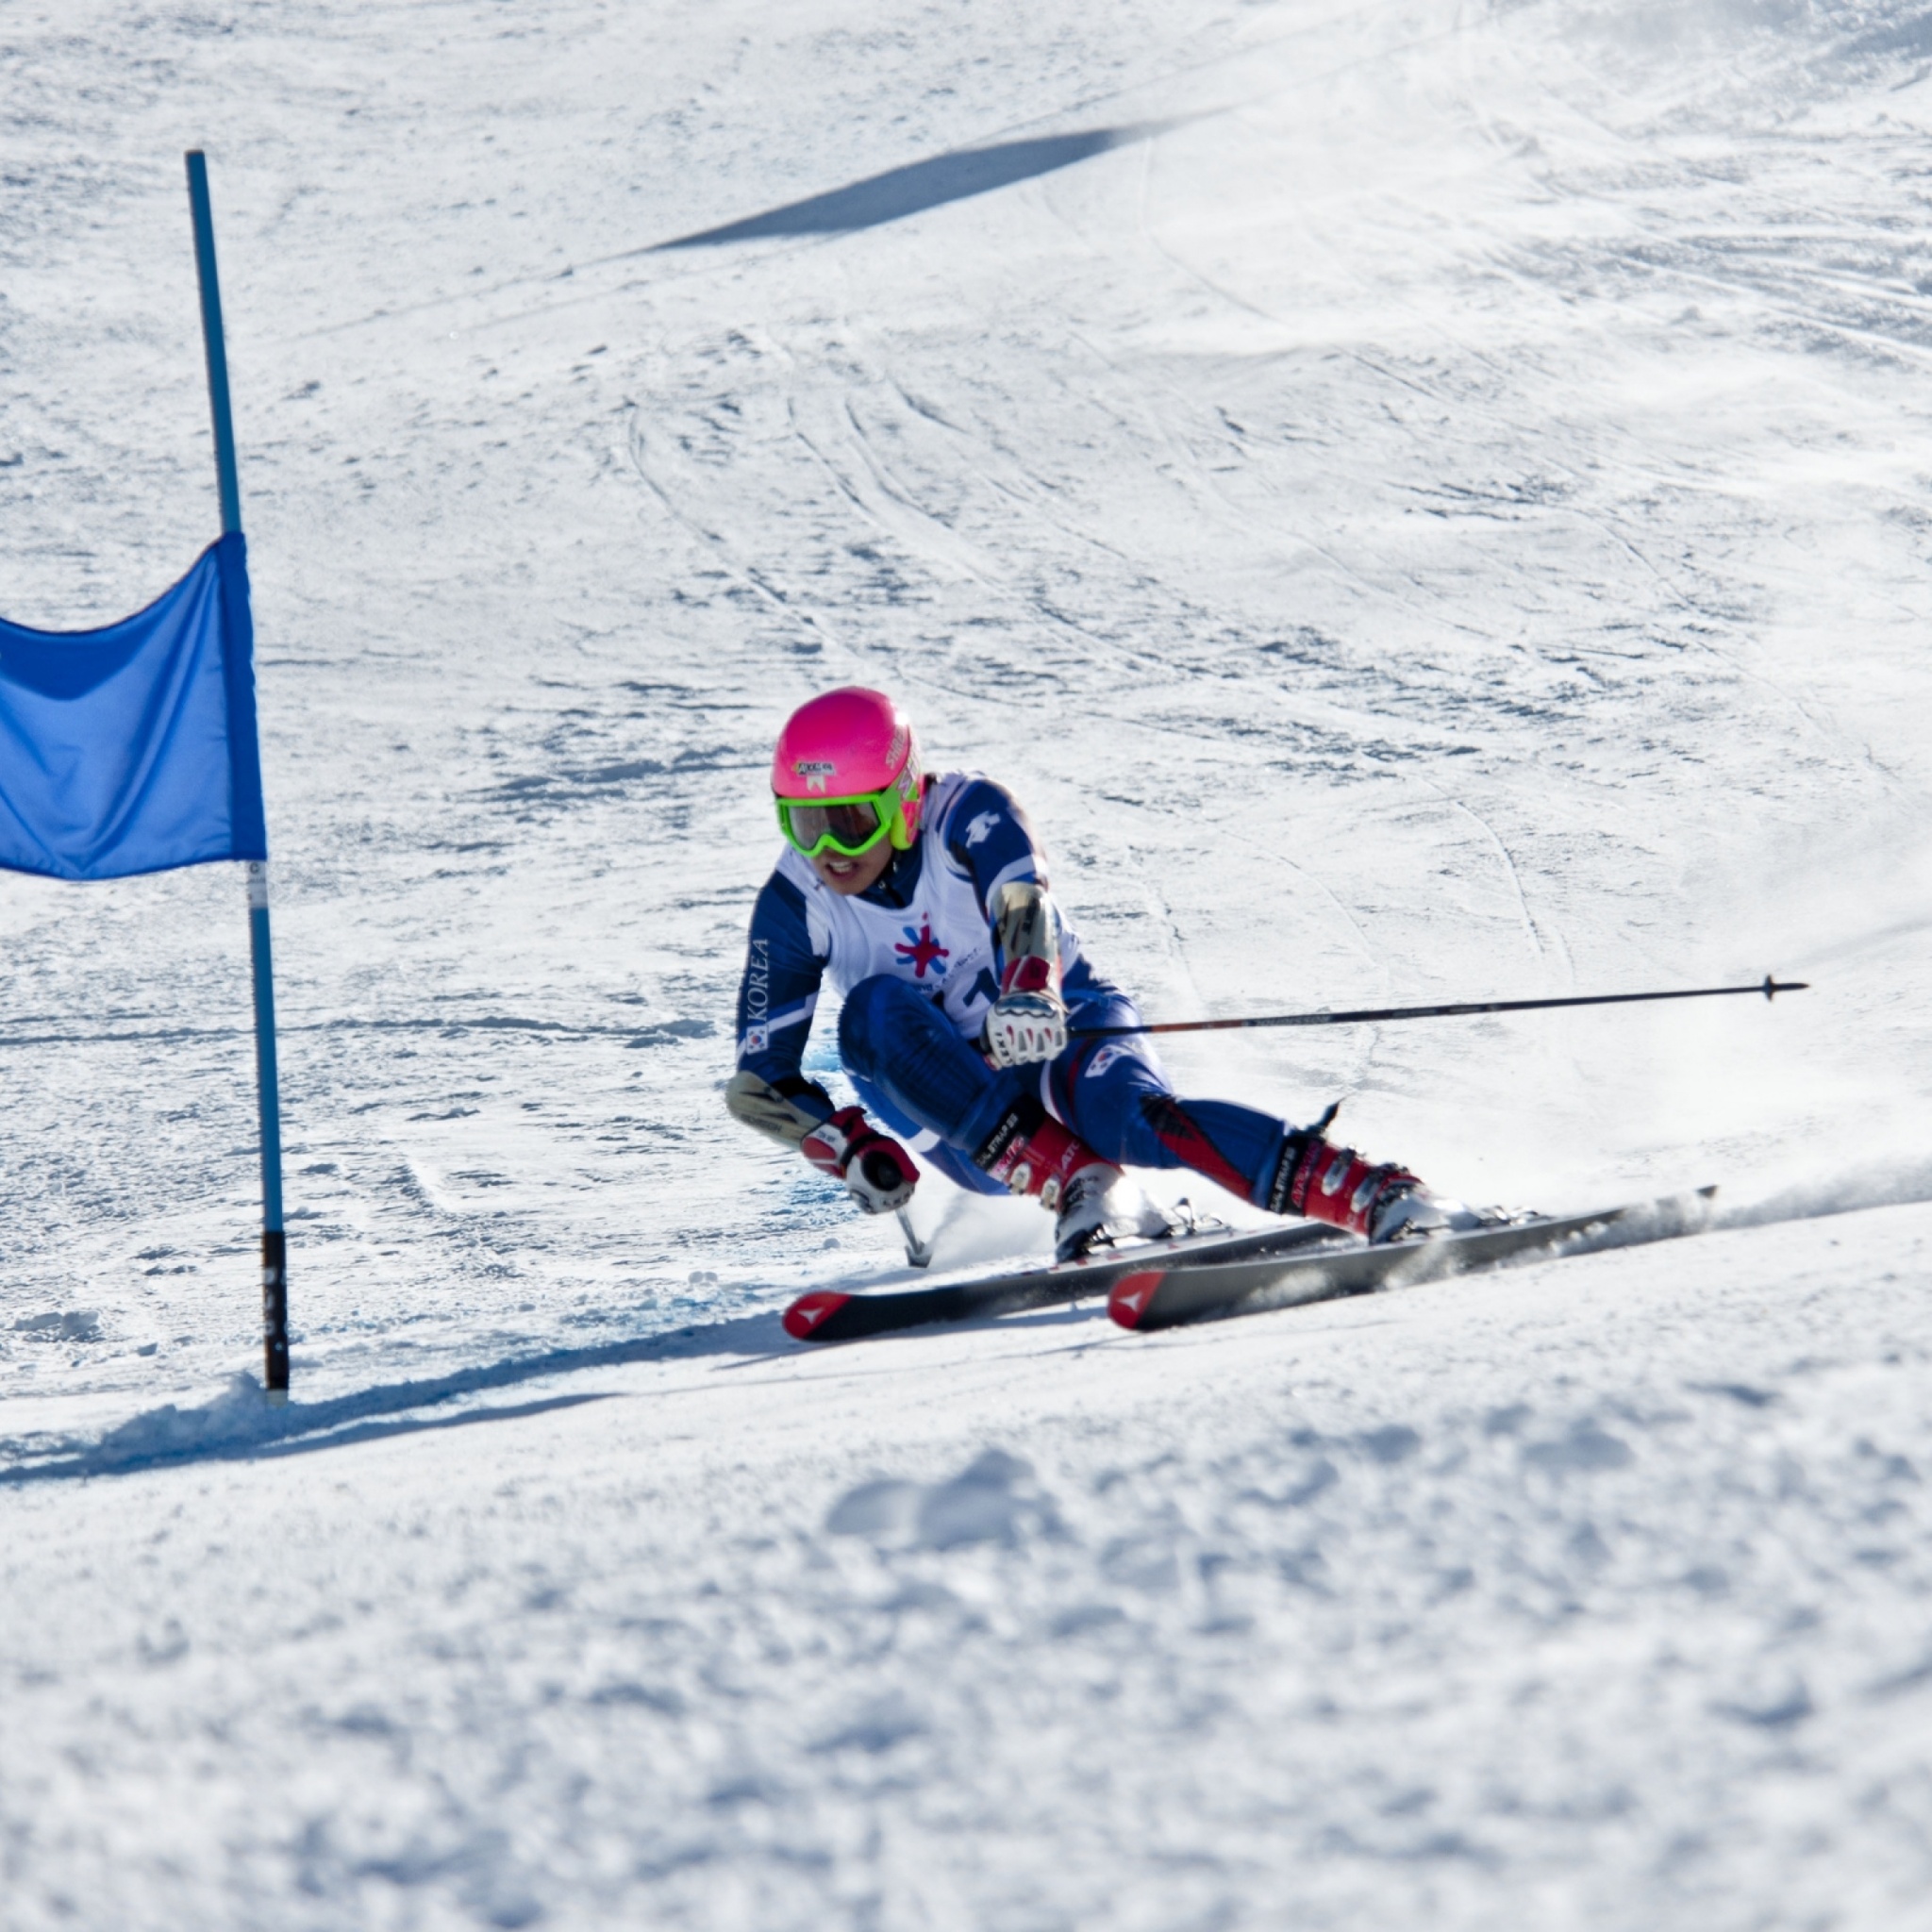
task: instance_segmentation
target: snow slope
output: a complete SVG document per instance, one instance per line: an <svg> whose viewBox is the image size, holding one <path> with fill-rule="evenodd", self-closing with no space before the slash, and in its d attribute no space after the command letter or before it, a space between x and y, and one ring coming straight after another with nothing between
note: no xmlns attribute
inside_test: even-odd
<svg viewBox="0 0 1932 1932"><path fill-rule="evenodd" d="M0 877L7 1190L0 1244L0 1925L1932 1925L1932 1577L1927 1574L1929 715L1926 153L1932 9L1907 5L1008 4L68 6L0 15L0 610L48 626L123 615L177 575L215 525L179 150L209 149L257 600L283 1022L297 1400L272 1411L252 1389L255 1188L242 886L226 868L81 890ZM1349 1135L1468 1193L1559 1208L1718 1180L1733 1224L1696 1241L1145 1339L1114 1335L1095 1309L807 1356L774 1317L799 1287L892 1272L896 1244L721 1111L742 924L772 851L764 747L792 703L849 676L900 690L937 760L993 770L1026 797L1091 950L1163 1015L1802 975L1817 990L1788 1001L1174 1043L1176 1079L1310 1115L1340 1095ZM942 1259L1040 1246L1045 1218L1017 1206L946 1224Z"/></svg>

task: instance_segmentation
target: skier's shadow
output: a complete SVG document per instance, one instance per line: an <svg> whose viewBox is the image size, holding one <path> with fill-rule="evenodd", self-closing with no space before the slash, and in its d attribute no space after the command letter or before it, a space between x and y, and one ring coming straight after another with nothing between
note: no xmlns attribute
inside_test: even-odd
<svg viewBox="0 0 1932 1932"><path fill-rule="evenodd" d="M421 1414L523 1384L601 1369L650 1362L668 1364L717 1357L719 1372L767 1369L778 1363L843 1357L854 1342L804 1351L783 1333L776 1311L742 1316L631 1341L512 1357L435 1377L379 1386L324 1400L270 1406L251 1377L239 1377L229 1391L209 1404L184 1408L169 1403L132 1417L95 1441L60 1442L0 1471L0 1489L114 1475L214 1461L261 1460L303 1455L405 1435L522 1420L609 1399L617 1391L562 1394L510 1405L460 1407L441 1414ZM1005 1314L945 1325L949 1333L997 1328L1039 1341L1044 1332L1066 1331L1068 1346L1081 1350L1112 1336L1103 1321L1105 1299ZM868 1338L858 1358L877 1360L877 1344L932 1336L931 1325ZM896 1272L871 1285L891 1286L903 1277Z"/></svg>
<svg viewBox="0 0 1932 1932"><path fill-rule="evenodd" d="M513 1357L435 1377L372 1388L319 1401L269 1406L249 1377L210 1404L184 1409L171 1403L131 1418L95 1441L56 1445L47 1454L0 1471L0 1488L129 1474L144 1470L219 1460L250 1460L303 1454L405 1434L523 1419L609 1398L608 1393L565 1394L516 1405L469 1407L427 1418L414 1412L537 1380L641 1362L672 1362L723 1355L747 1366L797 1355L796 1346L784 1337L775 1312L742 1317L634 1341Z"/></svg>

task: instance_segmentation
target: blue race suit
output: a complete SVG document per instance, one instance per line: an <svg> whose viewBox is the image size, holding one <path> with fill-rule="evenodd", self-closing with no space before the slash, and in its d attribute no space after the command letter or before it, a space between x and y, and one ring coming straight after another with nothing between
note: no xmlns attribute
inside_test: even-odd
<svg viewBox="0 0 1932 1932"><path fill-rule="evenodd" d="M802 856L788 847L757 899L737 1009L738 1068L792 1095L793 1104L828 1115L832 1108L800 1084L801 1065L822 983L827 978L845 1000L838 1032L841 1059L869 1114L910 1144L920 1160L969 1190L1005 1192L972 1158L1015 1105L1030 1094L1104 1158L1122 1165L1191 1168L1260 1207L1274 1207L1289 1128L1282 1119L1227 1102L1179 1099L1144 1038L1074 1040L1053 1062L996 1071L974 1046L1004 969L989 903L1010 881L1047 883L1045 860L1023 811L1006 790L976 774L953 774L928 781L918 838L863 894L841 896L824 884ZM1092 970L1071 925L1059 921L1059 962L1070 1029L1138 1024L1135 1003Z"/></svg>

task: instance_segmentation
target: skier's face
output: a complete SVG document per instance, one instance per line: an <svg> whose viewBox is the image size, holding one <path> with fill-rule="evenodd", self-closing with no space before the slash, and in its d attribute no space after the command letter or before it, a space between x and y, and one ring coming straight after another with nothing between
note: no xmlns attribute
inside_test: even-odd
<svg viewBox="0 0 1932 1932"><path fill-rule="evenodd" d="M881 838L876 845L858 857L847 857L829 850L813 857L808 862L824 883L840 894L849 896L862 892L877 881L889 868L896 853L888 839Z"/></svg>

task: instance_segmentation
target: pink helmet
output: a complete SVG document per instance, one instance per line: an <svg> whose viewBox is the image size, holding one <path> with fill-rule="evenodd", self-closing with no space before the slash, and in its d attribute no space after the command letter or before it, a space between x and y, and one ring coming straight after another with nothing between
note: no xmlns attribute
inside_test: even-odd
<svg viewBox="0 0 1932 1932"><path fill-rule="evenodd" d="M862 687L844 687L817 696L794 711L779 734L772 766L773 791L778 801L823 804L893 792L896 810L890 825L891 843L899 850L908 849L918 835L923 797L923 772L916 734L889 695Z"/></svg>

